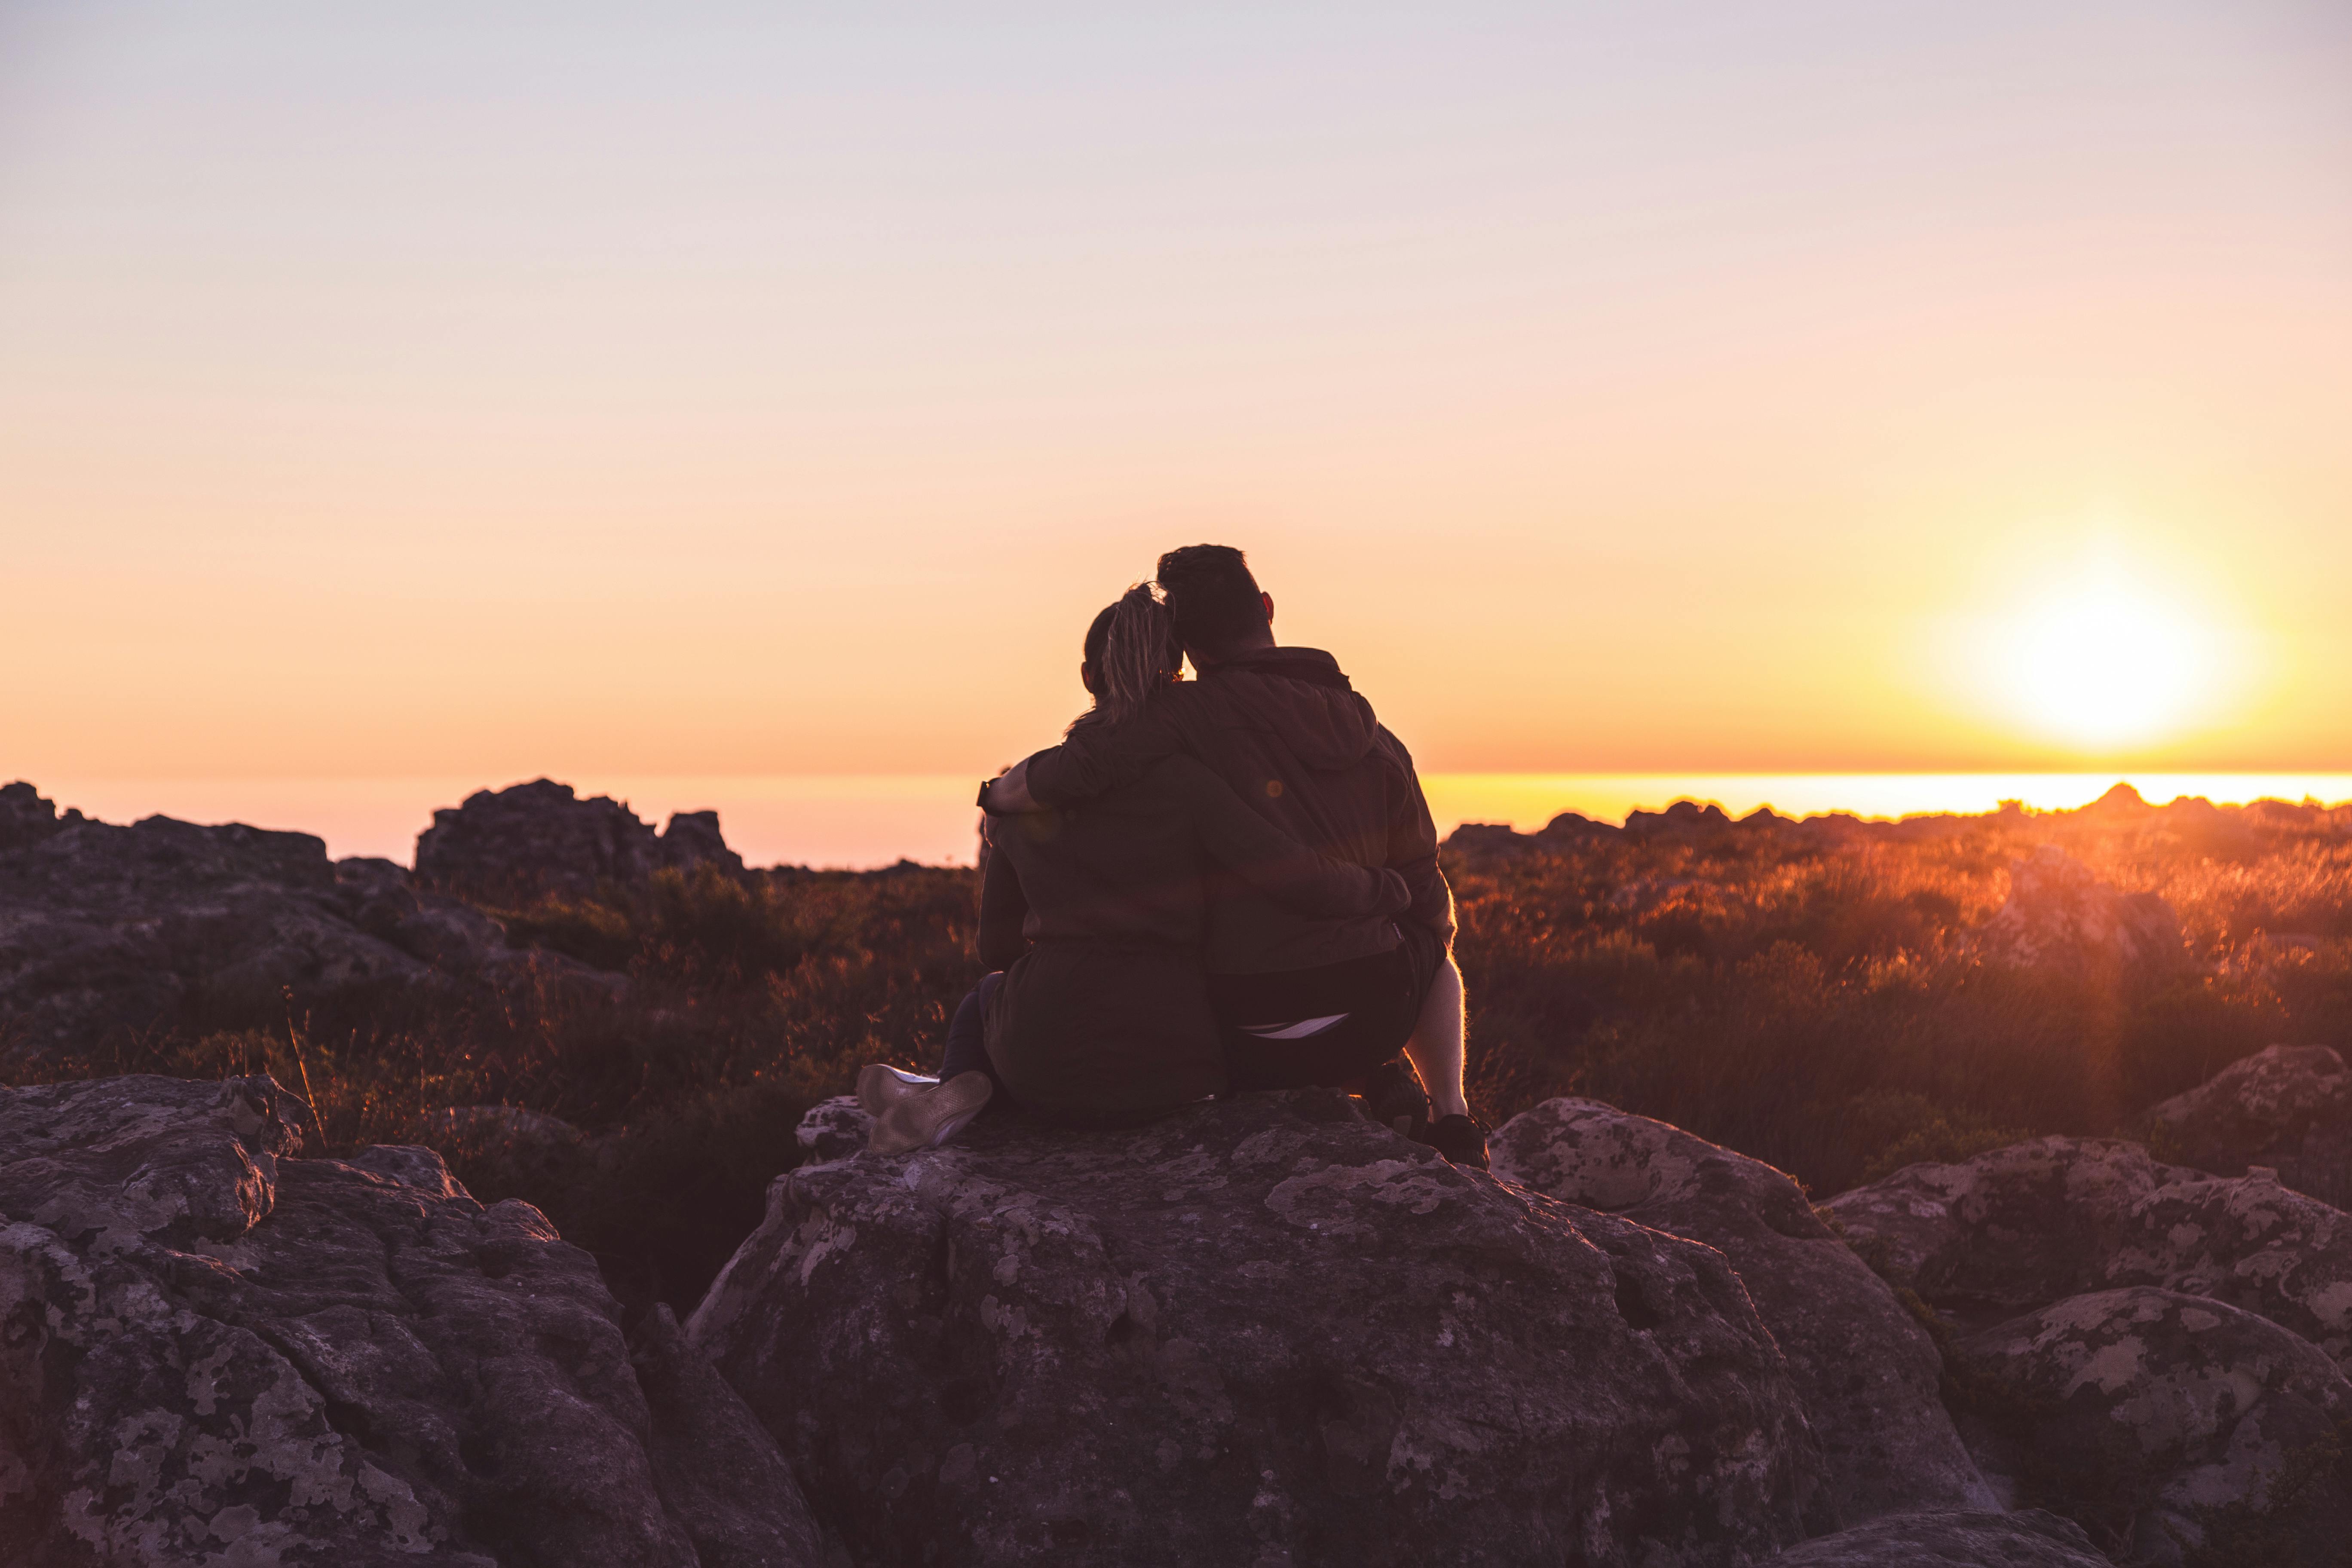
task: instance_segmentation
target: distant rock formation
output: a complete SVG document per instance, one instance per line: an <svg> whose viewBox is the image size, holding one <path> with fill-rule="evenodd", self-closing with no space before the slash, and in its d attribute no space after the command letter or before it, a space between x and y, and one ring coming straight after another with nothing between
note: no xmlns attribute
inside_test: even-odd
<svg viewBox="0 0 2352 1568"><path fill-rule="evenodd" d="M2339 1207L2352 1208L2352 1075L2337 1052L2326 1047L2273 1046L2233 1064L2202 1086L2158 1105L2150 1115L2154 1136L2170 1161L2218 1174L2242 1175L2256 1165L2273 1168L2282 1184Z"/></svg>
<svg viewBox="0 0 2352 1568"><path fill-rule="evenodd" d="M2270 800L2221 808L2200 797L2180 797L2161 807L2149 805L2129 784L2120 783L2091 804L2071 811L2029 812L2015 801L1983 815L1922 814L1895 821L1864 819L1844 811L1791 819L1765 805L1735 821L1717 805L1685 799L1656 812L1633 810L1621 826L1565 812L1536 834L1520 834L1505 825L1463 824L1445 842L1449 853L1484 858L1535 850L1562 850L1622 837L1639 842L1696 843L1777 842L1801 851L1831 852L1869 843L1912 844L1939 841L1986 827L2076 848L2120 845L2228 861L2261 857L2279 837L2332 837L2352 832L2352 803L2333 808Z"/></svg>
<svg viewBox="0 0 2352 1568"><path fill-rule="evenodd" d="M136 1077L0 1090L0 1557L14 1568L195 1564L594 1563L664 1568L814 1568L822 1542L784 1458L731 1393L658 1317L630 1350L592 1259L563 1243L529 1204L476 1204L429 1150L371 1149L351 1163L299 1158L310 1110L265 1077L207 1082Z"/></svg>
<svg viewBox="0 0 2352 1568"><path fill-rule="evenodd" d="M1821 1458L1779 1351L1719 1252L1462 1171L1363 1118L1336 1091L1239 1096L1118 1133L1046 1132L985 1120L951 1146L893 1158L862 1152L779 1177L766 1217L690 1319L688 1334L761 1415L855 1560L878 1566L931 1563L945 1539L967 1565L1069 1559L1109 1563L1748 1563L1822 1527ZM836 1104L815 1136L833 1139L856 1113Z"/></svg>
<svg viewBox="0 0 2352 1568"><path fill-rule="evenodd" d="M543 779L498 791L478 791L458 807L440 809L416 843L415 873L419 885L498 905L522 905L551 897L580 898L593 893L601 884L639 883L663 868L691 870L707 865L731 875L743 874L744 863L723 841L715 810L676 814L661 835L622 804L604 795L581 800L569 785Z"/></svg>
<svg viewBox="0 0 2352 1568"><path fill-rule="evenodd" d="M1491 1142L1494 1174L1539 1193L1718 1247L1731 1263L1783 1353L1827 1462L1830 1496L1840 1518L1851 1523L1893 1512L1994 1507L1994 1500L1939 1399L1941 1363L1935 1342L1883 1282L1820 1219L1793 1180L1780 1172L1670 1126L1585 1099L1549 1100L1506 1122Z"/></svg>
<svg viewBox="0 0 2352 1568"><path fill-rule="evenodd" d="M126 827L57 812L26 784L0 790L0 1036L15 1047L44 1055L98 1049L106 1042L170 1028L186 1010L213 1005L283 1016L289 994L295 1007L393 1005L405 999L456 1000L482 992L548 988L610 997L625 983L551 952L512 951L499 924L454 900L413 889L407 872L383 859L329 860L319 837L239 826L201 826L157 816Z"/></svg>
<svg viewBox="0 0 2352 1568"><path fill-rule="evenodd" d="M1735 825L1719 805L1684 799L1673 803L1662 812L1633 811L1626 816L1623 831L1630 837L1642 837L1717 831L1729 828Z"/></svg>
<svg viewBox="0 0 2352 1568"><path fill-rule="evenodd" d="M1977 950L1987 961L2011 966L2060 971L2084 981L2145 985L2179 973L2189 963L2178 915L2157 893L2123 893L2103 881L2086 866L2056 846L2044 845L2011 864L2011 891L2005 903L1975 935Z"/></svg>

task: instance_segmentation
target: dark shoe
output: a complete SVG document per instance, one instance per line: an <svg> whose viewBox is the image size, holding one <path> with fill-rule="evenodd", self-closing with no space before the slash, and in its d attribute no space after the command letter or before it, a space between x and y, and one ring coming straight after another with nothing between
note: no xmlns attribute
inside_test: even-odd
<svg viewBox="0 0 2352 1568"><path fill-rule="evenodd" d="M1487 1138L1489 1129L1471 1117L1458 1114L1444 1116L1429 1124L1425 1136L1417 1140L1433 1148L1453 1164L1485 1169L1488 1168Z"/></svg>
<svg viewBox="0 0 2352 1568"><path fill-rule="evenodd" d="M1400 1058L1384 1064L1369 1075L1360 1091L1367 1117L1416 1142L1423 1142L1429 1126L1430 1100L1410 1065Z"/></svg>
<svg viewBox="0 0 2352 1568"><path fill-rule="evenodd" d="M929 1087L918 1087L894 1100L877 1120L869 1135L868 1149L877 1153L895 1154L942 1144L984 1110L993 1091L993 1084L984 1072L969 1071Z"/></svg>

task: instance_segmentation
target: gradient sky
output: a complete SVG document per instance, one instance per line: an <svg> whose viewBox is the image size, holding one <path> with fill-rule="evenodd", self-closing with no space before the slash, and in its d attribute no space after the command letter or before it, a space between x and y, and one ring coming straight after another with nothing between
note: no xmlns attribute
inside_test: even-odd
<svg viewBox="0 0 2352 1568"><path fill-rule="evenodd" d="M2352 769L2352 7L2307 3L1648 4L1110 7L0 3L0 777L971 772L1042 744L1076 709L1075 646L1087 616L1171 544L1213 538L1251 550L1287 639L1330 646L1429 770ZM2197 678L2158 731L2120 742L2037 730L2005 648L2046 647L2015 627L2118 576L2178 626Z"/></svg>

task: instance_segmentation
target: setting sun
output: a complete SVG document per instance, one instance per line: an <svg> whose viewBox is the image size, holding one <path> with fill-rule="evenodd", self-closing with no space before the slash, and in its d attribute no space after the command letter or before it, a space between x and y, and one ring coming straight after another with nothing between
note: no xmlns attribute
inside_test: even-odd
<svg viewBox="0 0 2352 1568"><path fill-rule="evenodd" d="M2167 739L2208 714L2225 680L2228 640L2199 610L2112 565L2041 594L1993 627L1990 670L1997 698L2012 714L2049 738L2084 750L2096 750Z"/></svg>

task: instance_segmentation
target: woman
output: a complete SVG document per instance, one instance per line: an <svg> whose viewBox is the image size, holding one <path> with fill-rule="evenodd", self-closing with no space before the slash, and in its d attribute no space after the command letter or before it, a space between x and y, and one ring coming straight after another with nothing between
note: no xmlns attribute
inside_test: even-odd
<svg viewBox="0 0 2352 1568"><path fill-rule="evenodd" d="M878 1117L872 1146L886 1152L942 1142L1000 1092L1036 1116L1070 1126L1134 1125L1223 1090L1226 1070L1202 959L1213 879L1228 876L1315 917L1391 916L1405 910L1410 892L1398 874L1313 853L1248 808L1219 777L1191 758L1171 757L1131 784L1070 809L990 816L978 947L992 973L960 1009L938 1083L873 1065L861 1075L860 1096ZM1169 613L1145 584L1097 615L1087 636L1080 677L1095 703L1072 727L1119 722L1178 677L1182 657Z"/></svg>

